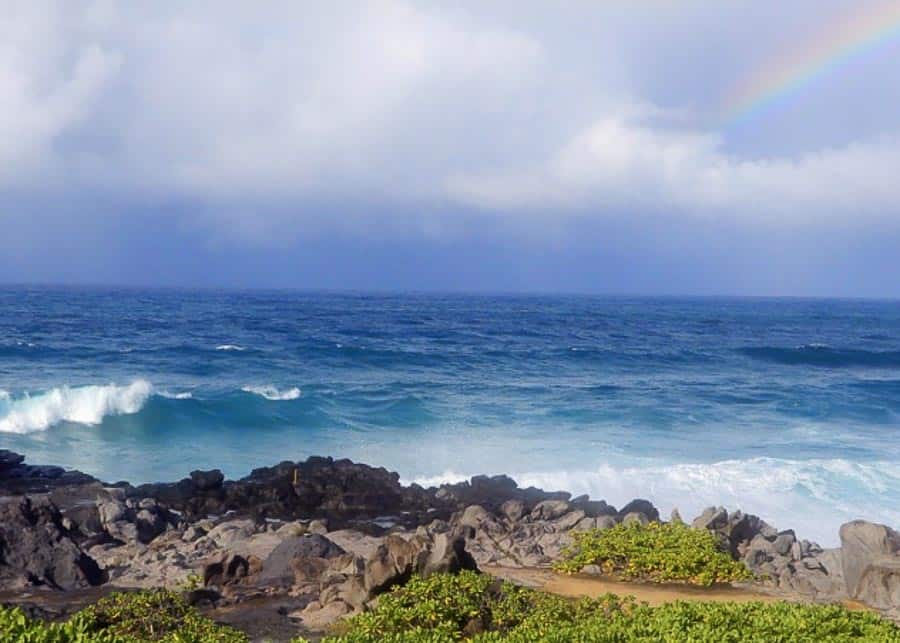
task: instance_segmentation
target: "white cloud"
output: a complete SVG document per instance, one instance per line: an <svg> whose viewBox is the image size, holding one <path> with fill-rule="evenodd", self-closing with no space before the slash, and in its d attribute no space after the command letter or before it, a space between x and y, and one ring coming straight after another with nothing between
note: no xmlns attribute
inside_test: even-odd
<svg viewBox="0 0 900 643"><path fill-rule="evenodd" d="M53 146L59 137L88 117L100 98L103 90L120 65L119 55L90 42L80 41L75 33L67 32L65 12L57 11L45 3L14 3L5 8L0 19L0 181L12 182L25 179L29 174L48 170L55 152Z"/></svg>
<svg viewBox="0 0 900 643"><path fill-rule="evenodd" d="M448 179L448 191L461 201L482 208L510 212L551 210L558 214L645 212L701 217L722 216L766 222L806 223L826 220L837 216L896 217L900 214L900 185L893 178L900 170L900 139L894 137L806 154L796 159L775 158L752 160L741 159L724 152L721 137L700 131L655 126L627 111L600 119L565 143L551 156L513 172L497 173L463 174Z"/></svg>
<svg viewBox="0 0 900 643"><path fill-rule="evenodd" d="M895 179L900 169L897 123L888 120L873 139L869 124L861 137L831 127L787 153L783 137L762 130L753 154L703 122L738 76L754 64L761 44L775 51L816 7L823 16L841 4L800 1L777 27L756 3L740 2L711 8L707 2L583 3L564 13L541 3L435 5L404 0L317 3L277 2L258 4L200 0L184 5L77 0L13 2L0 19L0 185L20 193L102 191L125 203L167 199L203 204L184 216L226 222L237 237L282 236L307 224L332 225L340 206L318 211L311 203L349 204L340 225L359 227L368 210L390 210L420 230L451 229L435 213L469 209L517 219L649 212L692 217L739 217L743 220L808 222L828 218L897 217L900 198ZM867 97L835 108L837 122L857 104L869 115L872 101Z"/></svg>
<svg viewBox="0 0 900 643"><path fill-rule="evenodd" d="M120 14L111 37L124 52L129 80L121 117L119 170L130 173L123 180L139 180L147 189L171 190L205 198L278 198L316 194L344 195L366 191L397 196L431 195L432 175L465 150L453 112L472 118L472 99L477 96L486 108L501 109L542 63L542 46L527 36L500 26L480 26L464 14L439 14L424 6L395 0L376 0L362 3L340 3L325 11L314 5L282 3L262 21L258 9L245 5L195 4L176 13L153 12L146 16Z"/></svg>

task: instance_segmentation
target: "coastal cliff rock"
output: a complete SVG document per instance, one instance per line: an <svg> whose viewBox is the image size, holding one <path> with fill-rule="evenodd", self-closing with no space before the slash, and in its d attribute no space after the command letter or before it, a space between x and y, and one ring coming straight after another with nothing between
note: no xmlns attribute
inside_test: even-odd
<svg viewBox="0 0 900 643"><path fill-rule="evenodd" d="M279 600L278 609L311 629L365 609L378 595L413 576L480 568L547 568L560 558L575 532L659 520L659 511L648 500L636 499L618 509L599 499L521 487L508 476L477 476L466 482L431 488L401 485L398 474L346 460L315 458L258 469L240 480L228 481L219 470L195 471L177 483L134 486L123 483L111 486L79 473L26 465L22 455L0 450L0 540L0 589L20 589L31 585L70 591L103 583L120 588L193 587L189 600L222 607L258 600ZM757 516L710 506L690 524L714 533L724 549L755 572L754 586L786 598L827 602L850 598L887 612L900 613L900 534L885 526L856 520L841 527L841 549L824 549L789 530L779 530Z"/></svg>
<svg viewBox="0 0 900 643"><path fill-rule="evenodd" d="M480 475L459 483L442 485L434 494L435 499L458 509L473 505L478 505L496 513L504 502L513 501L520 503L524 507L533 507L543 501L567 501L572 497L567 491L549 492L531 487L523 489L511 478L505 475L490 476Z"/></svg>
<svg viewBox="0 0 900 643"><path fill-rule="evenodd" d="M0 452L0 495L13 495L29 493L46 493L56 488L97 482L96 478L78 471L70 471L58 466L48 465L30 465L25 463L25 456L3 448Z"/></svg>
<svg viewBox="0 0 900 643"><path fill-rule="evenodd" d="M334 525L345 525L389 514L403 515L407 524L419 524L418 517L433 505L433 497L423 489L414 485L407 487L402 486L396 473L343 459L312 457L303 462L283 462L275 466L255 469L249 476L235 481L225 481L220 471L196 471L178 483L141 485L128 491L129 498L153 498L190 519L235 512L261 519L327 518Z"/></svg>
<svg viewBox="0 0 900 643"><path fill-rule="evenodd" d="M572 542L571 532L610 528L619 522L637 521L645 524L659 515L655 507L646 500L636 500L626 505L627 511L619 511L604 502L592 502L583 497L571 502L560 499L542 500L530 507L520 500L505 501L493 512L480 505L472 505L457 513L450 520L451 525L469 528L466 548L480 565L514 567L549 567Z"/></svg>
<svg viewBox="0 0 900 643"><path fill-rule="evenodd" d="M860 521L853 521L843 525L840 530L843 574L850 597L880 609L900 609L900 533L884 525Z"/></svg>
<svg viewBox="0 0 900 643"><path fill-rule="evenodd" d="M69 531L63 524L63 516L48 498L20 496L0 499L0 579L4 586L19 588L31 585L42 585L57 589L71 589L82 588L101 584L106 578L95 560L83 552L71 537Z"/></svg>
<svg viewBox="0 0 900 643"><path fill-rule="evenodd" d="M757 516L737 511L730 513L723 507L709 507L690 523L695 528L709 530L717 536L725 549L736 559L742 560L761 582L773 589L791 595L798 594L816 600L842 600L847 598L841 561L841 551L836 549L826 550L815 543L797 539L793 530L778 530Z"/></svg>

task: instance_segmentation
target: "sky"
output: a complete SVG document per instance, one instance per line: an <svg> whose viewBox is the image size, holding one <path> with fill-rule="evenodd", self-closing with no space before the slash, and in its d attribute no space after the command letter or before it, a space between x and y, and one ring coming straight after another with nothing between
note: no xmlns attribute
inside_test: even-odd
<svg viewBox="0 0 900 643"><path fill-rule="evenodd" d="M454 1L209 1L3 0L0 27L0 282L370 290L562 292L900 297L900 8L895 0L754 0Z"/></svg>

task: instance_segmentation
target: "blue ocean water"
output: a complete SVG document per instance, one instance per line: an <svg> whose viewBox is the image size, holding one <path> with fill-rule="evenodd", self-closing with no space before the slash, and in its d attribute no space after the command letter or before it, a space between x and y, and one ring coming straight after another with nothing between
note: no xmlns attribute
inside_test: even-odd
<svg viewBox="0 0 900 643"><path fill-rule="evenodd" d="M739 507L826 544L834 544L839 523L854 516L900 524L900 302L765 299L548 296L380 295L50 288L0 288L0 446L26 453L31 462L66 464L109 480L176 480L196 468L221 468L230 476L244 476L254 467L315 454L344 456L397 470L405 480L434 483L480 473L509 473L524 483L585 493L619 504L639 495L688 516L713 503Z"/></svg>

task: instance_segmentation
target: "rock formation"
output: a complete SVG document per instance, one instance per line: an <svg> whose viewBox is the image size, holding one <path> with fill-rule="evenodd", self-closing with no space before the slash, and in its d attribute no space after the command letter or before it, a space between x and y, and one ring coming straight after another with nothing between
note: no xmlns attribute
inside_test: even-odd
<svg viewBox="0 0 900 643"><path fill-rule="evenodd" d="M126 483L108 485L82 473L25 464L23 456L0 450L0 589L40 588L73 591L96 586L134 588L163 586L188 589L191 601L206 605L235 605L256 599L278 598L282 612L311 630L363 609L380 594L413 576L470 569L549 567L579 531L660 520L659 511L647 500L636 499L618 510L604 501L530 488L522 489L508 476L478 476L467 482L428 489L401 485L397 474L347 460L316 458L258 469L240 480L229 481L218 471L195 471L177 483L132 486ZM756 516L712 506L691 522L693 528L710 530L732 556L745 562L758 578L753 585L784 596L819 601L854 599L895 616L900 615L900 534L885 526L855 520L841 527L841 548L827 550L770 525Z"/></svg>

